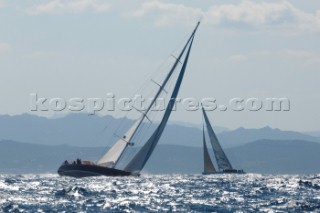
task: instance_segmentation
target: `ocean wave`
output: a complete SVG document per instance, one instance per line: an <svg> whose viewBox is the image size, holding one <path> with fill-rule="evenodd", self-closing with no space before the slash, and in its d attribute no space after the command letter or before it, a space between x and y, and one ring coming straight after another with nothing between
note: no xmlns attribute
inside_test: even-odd
<svg viewBox="0 0 320 213"><path fill-rule="evenodd" d="M283 212L320 211L320 175L299 176L295 175L278 175L280 176L255 174L235 175L209 175L205 176L199 175L143 175L139 177L95 177L78 179L49 174L37 175L29 174L27 175L0 175L0 209L4 212L49 212L53 211L62 212L137 212L169 212L173 211L182 212L266 212L274 211Z"/></svg>

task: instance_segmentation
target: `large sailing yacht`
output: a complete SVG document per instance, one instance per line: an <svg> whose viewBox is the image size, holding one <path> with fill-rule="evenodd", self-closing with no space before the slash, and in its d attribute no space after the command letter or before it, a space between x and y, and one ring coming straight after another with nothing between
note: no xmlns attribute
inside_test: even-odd
<svg viewBox="0 0 320 213"><path fill-rule="evenodd" d="M233 168L230 162L222 148L216 135L210 123L206 113L204 109L202 107L203 116L204 116L203 135L203 148L204 154L203 152L204 160L204 169L203 173L204 175L211 174L215 174L234 173L242 174L246 173L242 170L238 170ZM206 135L207 135L208 138L212 146L217 165L218 167L218 171L215 167L211 159L208 149L206 139ZM206 134L205 133L205 126L207 130L207 134Z"/></svg>
<svg viewBox="0 0 320 213"><path fill-rule="evenodd" d="M195 28L178 56L175 60L171 68L161 84L158 84L159 88L156 92L150 104L145 110L141 112L141 115L134 123L124 135L120 136L117 142L96 162L77 160L70 164L67 160L58 168L58 174L62 176L82 177L103 175L108 176L120 176L139 175L155 148L161 136L169 118L172 110L182 82L187 65L194 37L200 22L198 22ZM157 99L164 93L169 93L165 89L170 79L171 81L177 68L180 63L182 64L181 68L177 75L170 98L160 121L151 135L142 139L139 137L139 133L144 124L150 120L148 116L151 112L152 107L156 104ZM134 152L129 152L130 148Z"/></svg>

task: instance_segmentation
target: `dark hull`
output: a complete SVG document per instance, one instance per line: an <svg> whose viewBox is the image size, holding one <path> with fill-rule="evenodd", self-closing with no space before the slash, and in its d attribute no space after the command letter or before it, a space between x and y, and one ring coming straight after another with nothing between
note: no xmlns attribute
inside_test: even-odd
<svg viewBox="0 0 320 213"><path fill-rule="evenodd" d="M58 171L57 171L60 176L67 176L81 178L81 177L98 176L128 176L132 175L132 173L117 169L104 167L96 165L73 164L64 164L59 167Z"/></svg>

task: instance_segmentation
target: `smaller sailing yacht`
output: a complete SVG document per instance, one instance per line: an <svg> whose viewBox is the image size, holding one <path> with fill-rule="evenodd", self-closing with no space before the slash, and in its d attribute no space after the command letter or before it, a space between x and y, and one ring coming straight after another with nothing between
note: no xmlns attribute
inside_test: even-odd
<svg viewBox="0 0 320 213"><path fill-rule="evenodd" d="M242 174L246 173L242 170L238 170L233 168L231 164L221 146L218 139L215 134L204 109L202 107L202 110L204 118L205 125L203 125L203 148L204 154L204 169L203 173L204 175L213 174L228 174L231 173ZM218 169L217 171L210 157L206 142L205 126L206 126L208 138L212 146L217 165L218 165Z"/></svg>

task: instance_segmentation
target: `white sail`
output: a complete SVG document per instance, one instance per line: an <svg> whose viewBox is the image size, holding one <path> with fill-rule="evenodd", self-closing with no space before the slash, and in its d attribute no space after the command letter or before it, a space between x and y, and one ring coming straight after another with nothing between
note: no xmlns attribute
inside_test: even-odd
<svg viewBox="0 0 320 213"><path fill-rule="evenodd" d="M122 139L121 137L97 162L98 165L113 168L123 152L128 144L132 138L141 121L143 118L143 116L138 119L124 135Z"/></svg>
<svg viewBox="0 0 320 213"><path fill-rule="evenodd" d="M218 139L215 134L204 109L202 108L203 113L210 141L215 155L216 161L220 170L231 170L233 169L231 164L228 159L220 144Z"/></svg>
<svg viewBox="0 0 320 213"><path fill-rule="evenodd" d="M204 126L203 128L203 146L204 162L204 173L207 173L216 172L216 171L210 157L207 147L205 137L204 130Z"/></svg>

